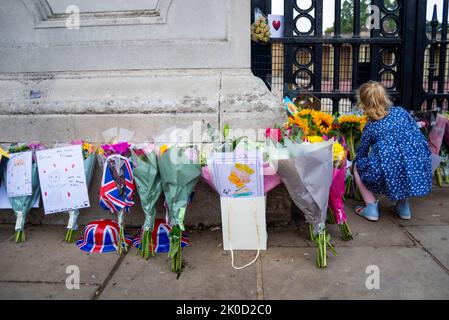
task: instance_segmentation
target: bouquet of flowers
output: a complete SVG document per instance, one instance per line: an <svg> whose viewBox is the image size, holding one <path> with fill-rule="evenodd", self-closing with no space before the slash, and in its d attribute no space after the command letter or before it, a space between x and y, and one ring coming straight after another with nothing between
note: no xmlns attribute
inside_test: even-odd
<svg viewBox="0 0 449 320"><path fill-rule="evenodd" d="M230 128L228 125L224 125L223 136L224 142L213 138L220 136L217 130L208 125L209 134L214 142L213 146L208 149L203 148L201 155L202 177L206 182L210 186L215 190L215 186L213 183L209 167L207 165L207 161L212 152L234 152L237 148L241 148L246 151L249 151L258 149L264 151L264 143L257 143L250 141L245 137L240 137L232 139L228 139L228 135ZM272 190L282 183L278 174L276 174L271 162L269 160L269 156L265 151L264 156L263 172L264 170L264 192L265 194ZM279 128L268 128L266 131L266 135L267 139L272 139L277 142L280 141L282 132Z"/></svg>
<svg viewBox="0 0 449 320"><path fill-rule="evenodd" d="M131 207L135 204L133 200L136 188L133 172L133 165L130 159L131 152L129 142L119 142L115 143L102 145L98 153L98 160L103 166L103 172L100 191L100 205L102 208L118 215L118 223L120 227L119 246L119 253L121 254L123 248L126 252L128 248L125 236L124 229L124 214L129 212Z"/></svg>
<svg viewBox="0 0 449 320"><path fill-rule="evenodd" d="M267 19L265 16L261 15L251 26L251 39L256 42L264 43L264 44L269 42L270 34L271 36L270 29L270 28L268 24Z"/></svg>
<svg viewBox="0 0 449 320"><path fill-rule="evenodd" d="M181 243L182 233L184 230L184 219L189 199L196 184L201 174L201 167L199 161L199 153L196 147L191 145L183 146L177 144L170 147L164 144L160 148L160 155L158 159L158 163L162 184L162 189L165 197L166 205L168 209L169 223L171 227L170 238L170 249L169 256L172 260L172 271L180 275L182 271Z"/></svg>
<svg viewBox="0 0 449 320"><path fill-rule="evenodd" d="M445 130L443 138L443 141L446 147L449 148L449 112L443 112L443 116L444 114L448 120L446 123Z"/></svg>
<svg viewBox="0 0 449 320"><path fill-rule="evenodd" d="M449 184L449 150L444 144L441 148L441 150L440 155L442 159L439 169L441 173L441 181L439 181L440 187L444 184Z"/></svg>
<svg viewBox="0 0 449 320"><path fill-rule="evenodd" d="M280 142L271 145L270 158L277 161L278 167L278 173L287 189L291 198L295 204L304 214L311 231L311 237L318 245L317 264L319 268L327 267L327 255L326 250L328 246L336 254L330 242L330 236L326 231L325 226L329 196L329 191L332 183L333 161L332 149L334 141L325 141L321 136L330 134L334 129L334 117L320 111L309 109L298 109L290 99L285 99L287 113L289 117L289 122L283 126L283 136ZM318 139L324 141L317 141L314 137L319 135Z"/></svg>
<svg viewBox="0 0 449 320"><path fill-rule="evenodd" d="M76 141L72 141L71 144L74 145L81 145L83 154L84 164L84 168L87 188L89 188L92 180L95 164L96 153L97 149L93 144L80 140ZM78 228L77 220L80 212L79 210L68 210L69 218L65 240L65 241L70 243L74 242L74 234Z"/></svg>
<svg viewBox="0 0 449 320"><path fill-rule="evenodd" d="M37 200L40 196L40 189L38 171L36 158L35 151L41 150L45 149L45 146L38 142L32 142L28 144L14 144L10 146L9 150L9 154L29 151L33 152L32 161L31 179L32 183L32 194L28 196L10 197L9 199L12 208L16 216L16 221L15 228L16 234L15 239L16 243L25 242L26 239L25 236L24 228L26 217L32 206Z"/></svg>
<svg viewBox="0 0 449 320"><path fill-rule="evenodd" d="M345 138L349 151L350 160L352 161L355 159L357 147L359 143L365 126L367 122L367 117L358 115L343 115L338 118L338 126L339 130Z"/></svg>
<svg viewBox="0 0 449 320"><path fill-rule="evenodd" d="M343 115L338 118L338 127L344 139L344 143L347 145L349 152L349 156L350 160L347 164L348 170L346 174L345 193L345 197L354 197L359 200L360 196L358 190L356 187L354 177L352 173L349 169L351 167L352 163L356 156L356 151L362 135L365 126L367 122L367 117L359 115Z"/></svg>
<svg viewBox="0 0 449 320"><path fill-rule="evenodd" d="M9 159L9 154L1 148L0 149L0 184L1 184L4 172L6 169L6 165Z"/></svg>
<svg viewBox="0 0 449 320"><path fill-rule="evenodd" d="M347 150L335 138L333 146L333 169L332 182L329 193L328 213L327 220L329 223L339 225L343 240L348 241L354 239L348 223L345 211L343 198L345 191L346 158ZM313 136L311 137L307 137L307 141L311 143L323 142L325 139L319 136Z"/></svg>
<svg viewBox="0 0 449 320"><path fill-rule="evenodd" d="M158 167L156 151L154 144L135 145L131 151L134 165L134 176L136 183L138 193L140 197L142 208L145 214L145 221L141 231L138 252L140 251L143 258L148 259L150 254L154 256L155 250L152 238L152 234L155 225L156 211L156 204L162 192L162 185Z"/></svg>

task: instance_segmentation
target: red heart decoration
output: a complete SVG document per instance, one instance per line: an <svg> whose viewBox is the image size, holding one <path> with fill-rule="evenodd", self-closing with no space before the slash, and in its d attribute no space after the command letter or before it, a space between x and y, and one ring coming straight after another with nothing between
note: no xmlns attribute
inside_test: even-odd
<svg viewBox="0 0 449 320"><path fill-rule="evenodd" d="M276 31L279 30L280 26L281 26L281 22L278 20L274 20L272 23L272 24Z"/></svg>
<svg viewBox="0 0 449 320"><path fill-rule="evenodd" d="M70 197L70 192L67 192L68 197Z"/></svg>
<svg viewBox="0 0 449 320"><path fill-rule="evenodd" d="M75 164L72 164L72 168L76 167L75 166Z"/></svg>
<svg viewBox="0 0 449 320"><path fill-rule="evenodd" d="M65 168L65 172L69 171L67 170L69 169Z"/></svg>
<svg viewBox="0 0 449 320"><path fill-rule="evenodd" d="M44 192L44 195L47 196L47 192Z"/></svg>

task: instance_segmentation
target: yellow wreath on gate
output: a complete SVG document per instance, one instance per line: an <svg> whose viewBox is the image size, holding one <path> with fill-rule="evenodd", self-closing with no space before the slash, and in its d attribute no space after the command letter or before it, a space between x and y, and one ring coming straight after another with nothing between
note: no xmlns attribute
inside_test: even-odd
<svg viewBox="0 0 449 320"><path fill-rule="evenodd" d="M3 157L9 158L9 154L1 148L0 149L0 159Z"/></svg>

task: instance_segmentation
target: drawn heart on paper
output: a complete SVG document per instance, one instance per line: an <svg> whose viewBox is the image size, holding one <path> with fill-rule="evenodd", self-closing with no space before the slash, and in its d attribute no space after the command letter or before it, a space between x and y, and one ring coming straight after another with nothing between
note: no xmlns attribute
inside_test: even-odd
<svg viewBox="0 0 449 320"><path fill-rule="evenodd" d="M71 195L70 192L67 192L68 197L70 198Z"/></svg>
<svg viewBox="0 0 449 320"><path fill-rule="evenodd" d="M56 166L56 164L53 164L54 169Z"/></svg>
<svg viewBox="0 0 449 320"><path fill-rule="evenodd" d="M75 164L72 164L72 168L76 167L75 166Z"/></svg>
<svg viewBox="0 0 449 320"><path fill-rule="evenodd" d="M46 192L44 192L44 195L47 196L49 194Z"/></svg>
<svg viewBox="0 0 449 320"><path fill-rule="evenodd" d="M46 170L43 170L44 175L46 172Z"/></svg>
<svg viewBox="0 0 449 320"><path fill-rule="evenodd" d="M278 20L274 20L272 23L272 24L276 31L278 31L281 25L281 22Z"/></svg>
<svg viewBox="0 0 449 320"><path fill-rule="evenodd" d="M67 170L69 169L65 168L65 172L69 171Z"/></svg>

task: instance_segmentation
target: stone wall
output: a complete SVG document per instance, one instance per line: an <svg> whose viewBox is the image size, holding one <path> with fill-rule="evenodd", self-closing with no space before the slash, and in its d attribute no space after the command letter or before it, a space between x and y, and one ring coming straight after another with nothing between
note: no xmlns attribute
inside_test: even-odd
<svg viewBox="0 0 449 320"><path fill-rule="evenodd" d="M2 0L0 7L0 143L20 142L37 139L49 145L82 138L102 143L101 131L117 126L137 132L132 142L145 141L169 127L185 128L198 121L203 127L208 122L221 129L226 123L237 129L263 129L282 119L283 115L280 102L250 70L250 0L130 0L124 1L98 0L94 2L86 0ZM216 224L220 222L219 198L201 182L189 216L189 224ZM269 206L274 214L271 222L290 215L290 202L282 186L270 196ZM97 206L98 184L91 187L92 208L83 212L83 222L108 215ZM36 223L65 223L66 217L58 215L46 217L37 210L30 218ZM130 223L138 226L143 215L138 208ZM12 221L12 213L0 212L1 222ZM78 5L75 12L71 6L66 14L67 5ZM78 18L80 23L79 29L72 29ZM94 182L99 183L98 167Z"/></svg>

